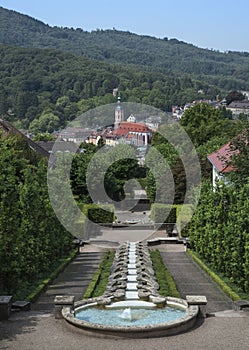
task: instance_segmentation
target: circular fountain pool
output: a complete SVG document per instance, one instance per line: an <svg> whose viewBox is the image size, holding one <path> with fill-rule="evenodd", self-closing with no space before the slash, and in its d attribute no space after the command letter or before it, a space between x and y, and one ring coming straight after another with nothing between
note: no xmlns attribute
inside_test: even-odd
<svg viewBox="0 0 249 350"><path fill-rule="evenodd" d="M75 313L75 317L80 320L96 324L115 326L124 326L131 327L149 325L156 324L154 325L177 320L184 317L187 311L169 307L149 309L147 308L140 308L111 309L95 307L87 307Z"/></svg>
<svg viewBox="0 0 249 350"><path fill-rule="evenodd" d="M87 304L86 301L78 302L74 310L65 307L62 312L65 319L70 323L82 329L85 333L97 336L120 337L136 337L140 338L166 336L180 333L188 330L193 327L196 321L198 310L198 306L188 306L185 300L169 297L166 306L162 308L155 306L151 307L152 303L148 303L149 307L130 307L128 302L127 306L120 307L119 303L112 303L109 305L98 305L100 300L96 301L92 299Z"/></svg>

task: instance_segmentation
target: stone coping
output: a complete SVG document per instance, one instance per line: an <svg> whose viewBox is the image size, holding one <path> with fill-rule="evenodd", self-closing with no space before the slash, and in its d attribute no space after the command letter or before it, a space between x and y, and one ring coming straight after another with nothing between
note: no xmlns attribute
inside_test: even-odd
<svg viewBox="0 0 249 350"><path fill-rule="evenodd" d="M207 300L206 296L194 295L188 295L186 296L186 300L189 306L190 305L205 305L207 304Z"/></svg>
<svg viewBox="0 0 249 350"><path fill-rule="evenodd" d="M149 239L147 240L147 244L148 246L164 244L183 244L184 242L176 237L155 237L157 238Z"/></svg>
<svg viewBox="0 0 249 350"><path fill-rule="evenodd" d="M12 301L12 296L8 295L3 295L1 296L0 297L0 303L1 305L5 305L11 303Z"/></svg>
<svg viewBox="0 0 249 350"><path fill-rule="evenodd" d="M54 300L54 304L57 305L73 305L75 298L74 296L66 295L58 295L60 296L56 296Z"/></svg>

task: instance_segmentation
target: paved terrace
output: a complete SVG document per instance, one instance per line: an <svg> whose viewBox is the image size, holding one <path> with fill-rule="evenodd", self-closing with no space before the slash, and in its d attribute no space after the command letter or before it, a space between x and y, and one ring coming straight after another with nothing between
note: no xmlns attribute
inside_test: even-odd
<svg viewBox="0 0 249 350"><path fill-rule="evenodd" d="M53 300L55 295L64 294L73 294L78 300L84 292L103 255L104 248L100 248L96 246L85 246L82 251L75 259L58 277L40 297L32 307L31 311L12 313L8 321L0 322L0 349L21 350L93 350L125 350L129 349L140 350L157 350L162 349L183 350L247 350L249 342L249 321L248 312L227 310L216 313L216 317L208 317L203 323L198 325L192 331L178 335L165 338L139 339L104 339L85 335L78 329L69 325L63 320L55 319L53 313ZM208 285L214 283L201 271L196 266L183 251L179 251L184 246L170 245L159 246L168 267L173 274L182 295L186 293L203 294L208 294L208 300L212 301L210 310L219 311L221 304L223 310L232 303L222 295L223 300L217 304L213 303L217 293L218 287L210 288L210 294Z"/></svg>

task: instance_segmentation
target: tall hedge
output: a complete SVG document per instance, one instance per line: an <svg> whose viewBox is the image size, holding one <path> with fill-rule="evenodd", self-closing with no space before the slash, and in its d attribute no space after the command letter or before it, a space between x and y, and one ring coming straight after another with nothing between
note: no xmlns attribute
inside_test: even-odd
<svg viewBox="0 0 249 350"><path fill-rule="evenodd" d="M0 156L0 294L10 294L16 297L24 297L26 292L29 293L31 287L37 283L41 278L51 271L55 264L73 248L71 235L62 226L55 215L48 196L46 179L47 171L46 160L31 159L25 149L25 144L21 148L17 138L12 138L0 135L0 145L1 149Z"/></svg>
<svg viewBox="0 0 249 350"><path fill-rule="evenodd" d="M78 203L78 205L84 215L83 215L78 223L79 227L79 232L82 232L81 237L78 237L87 240L91 237L99 236L100 232L100 228L98 224L110 224L114 222L115 218L114 206L107 204L103 205Z"/></svg>
<svg viewBox="0 0 249 350"><path fill-rule="evenodd" d="M198 206L195 212L189 228L189 235L193 248L198 254L202 258L206 260L214 270L223 274L239 287L244 292L249 292L249 218L248 214L249 210L249 184L247 183L240 187L228 186L220 184L214 193L208 183L202 185L202 195Z"/></svg>
<svg viewBox="0 0 249 350"><path fill-rule="evenodd" d="M176 205L170 205L158 203L153 203L151 206L151 211L150 218L156 223L176 223Z"/></svg>
<svg viewBox="0 0 249 350"><path fill-rule="evenodd" d="M115 220L114 210L114 206L106 204L106 205L88 204L83 206L83 211L89 219L91 221L95 223L102 223L106 224L111 223Z"/></svg>
<svg viewBox="0 0 249 350"><path fill-rule="evenodd" d="M176 212L176 218L177 228L180 235L180 236L184 237L188 235L188 231L189 223L190 222L192 217L193 207L191 204L184 204L182 205L177 205Z"/></svg>
<svg viewBox="0 0 249 350"><path fill-rule="evenodd" d="M114 206L110 204L102 204L100 205L96 204L92 204L78 203L78 205L85 217L87 218L94 223L101 223L108 224L112 223L115 219L115 217Z"/></svg>
<svg viewBox="0 0 249 350"><path fill-rule="evenodd" d="M189 204L170 205L158 203L153 203L151 206L151 213L150 218L156 223L163 223L161 224L167 223L172 224L176 223L178 232L181 237L185 237L188 236L189 224L191 220L193 211L193 205Z"/></svg>

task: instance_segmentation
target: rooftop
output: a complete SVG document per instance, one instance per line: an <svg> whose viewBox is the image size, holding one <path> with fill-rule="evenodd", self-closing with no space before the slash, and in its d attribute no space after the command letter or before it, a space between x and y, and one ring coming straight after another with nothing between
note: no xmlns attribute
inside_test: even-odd
<svg viewBox="0 0 249 350"><path fill-rule="evenodd" d="M235 101L231 102L228 106L228 108L235 108L248 109L249 107L249 100L245 100L243 101Z"/></svg>
<svg viewBox="0 0 249 350"><path fill-rule="evenodd" d="M239 151L232 150L231 147L231 142L229 142L216 151L210 154L207 158L218 171L218 172L222 173L226 173L231 171L235 169L229 163L230 160L232 156L238 152Z"/></svg>
<svg viewBox="0 0 249 350"><path fill-rule="evenodd" d="M123 136L130 132L143 132L148 133L146 132L151 132L149 128L143 123L142 123L124 122L126 121L122 122L121 121L120 125L114 132L116 135Z"/></svg>

